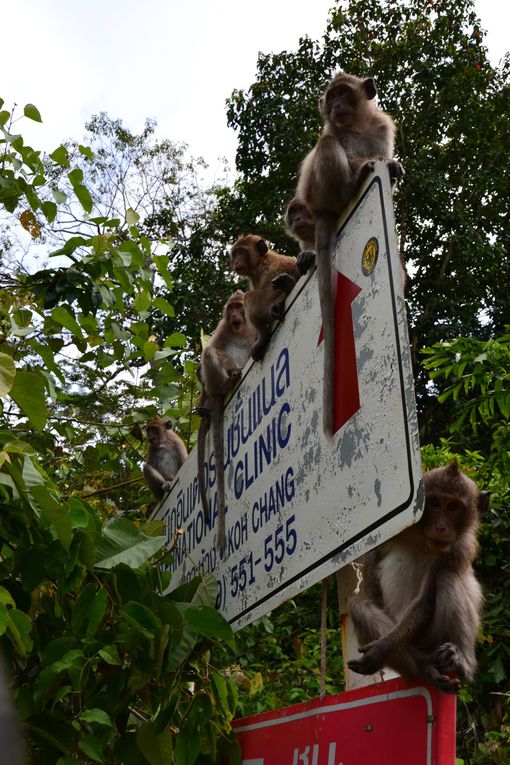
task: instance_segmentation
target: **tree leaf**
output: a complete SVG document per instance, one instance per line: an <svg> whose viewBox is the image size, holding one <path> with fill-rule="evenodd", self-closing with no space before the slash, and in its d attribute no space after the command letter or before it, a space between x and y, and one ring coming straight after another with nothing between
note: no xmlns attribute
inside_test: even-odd
<svg viewBox="0 0 510 765"><path fill-rule="evenodd" d="M24 116L34 121L42 123L42 119L39 110L34 105L29 103L25 105L24 110Z"/></svg>
<svg viewBox="0 0 510 765"><path fill-rule="evenodd" d="M5 397L11 389L16 373L16 368L13 359L8 354L0 353L0 397Z"/></svg>
<svg viewBox="0 0 510 765"><path fill-rule="evenodd" d="M173 749L173 745L171 736L165 732L157 734L156 729L153 723L148 723L140 728L137 735L137 743L141 752L151 765L167 765L172 762Z"/></svg>
<svg viewBox="0 0 510 765"><path fill-rule="evenodd" d="M189 625L200 634L207 637L224 641L232 648L236 645L232 629L221 613L211 608L203 606L192 606L184 603L183 612L184 618Z"/></svg>
<svg viewBox="0 0 510 765"><path fill-rule="evenodd" d="M51 312L51 316L56 322L70 331L79 338L83 338L82 332L80 326L71 312L66 306L56 306Z"/></svg>
<svg viewBox="0 0 510 765"><path fill-rule="evenodd" d="M62 166L67 167L71 166L70 165L67 147L61 145L50 154L50 158L56 163ZM63 200L56 199L57 202L65 201L65 194ZM52 191L55 197L55 190ZM58 194L62 194L59 191Z"/></svg>
<svg viewBox="0 0 510 765"><path fill-rule="evenodd" d="M84 720L85 722L94 723L99 725L106 726L113 728L114 727L112 721L110 717L104 710L98 708L86 709L80 716L80 719Z"/></svg>
<svg viewBox="0 0 510 765"><path fill-rule="evenodd" d="M161 629L162 623L149 608L139 603L131 601L121 608L121 612L129 621L146 630L150 633L152 637Z"/></svg>
<svg viewBox="0 0 510 765"><path fill-rule="evenodd" d="M65 549L69 549L72 539L72 530L66 507L58 502L50 492L46 484L42 484L31 486L30 492L42 510L42 517L48 524L52 526L58 538Z"/></svg>
<svg viewBox="0 0 510 765"><path fill-rule="evenodd" d="M107 663L113 665L117 665L122 666L122 661L119 655L118 650L116 646L112 644L113 645L108 645L98 650L98 655Z"/></svg>
<svg viewBox="0 0 510 765"><path fill-rule="evenodd" d="M94 636L102 621L106 612L107 596L107 592L105 588L101 588L95 597L91 605L86 633L89 638Z"/></svg>
<svg viewBox="0 0 510 765"><path fill-rule="evenodd" d="M106 525L103 531L103 535L96 548L96 568L109 569L121 563L136 568L158 552L166 542L166 538L162 536L154 537L148 537L141 532L128 520L124 518L118 518Z"/></svg>
<svg viewBox="0 0 510 765"><path fill-rule="evenodd" d="M11 388L9 394L19 407L23 414L27 416L30 421L36 429L42 430L46 424L47 414L45 387L41 376L37 374L18 370Z"/></svg>

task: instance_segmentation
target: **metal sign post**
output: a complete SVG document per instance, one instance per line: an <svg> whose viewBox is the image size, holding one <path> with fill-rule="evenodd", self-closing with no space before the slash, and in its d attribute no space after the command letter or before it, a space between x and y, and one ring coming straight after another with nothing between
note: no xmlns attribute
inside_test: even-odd
<svg viewBox="0 0 510 765"><path fill-rule="evenodd" d="M423 504L418 437L406 317L394 227L392 196L386 166L378 162L376 171L340 225L334 259L334 280L337 286L336 317L335 434L329 439L322 431L322 394L323 360L320 311L316 274L300 281L287 302L286 320L275 328L264 361L246 366L243 379L224 409L227 548L221 561L215 545L216 528L215 473L210 436L207 445L207 473L213 516L212 527L205 522L198 492L196 449L190 454L155 516L166 520L170 545L182 529L172 566L172 588L200 573L212 572L219 582L217 605L236 630L394 535L418 518Z"/></svg>

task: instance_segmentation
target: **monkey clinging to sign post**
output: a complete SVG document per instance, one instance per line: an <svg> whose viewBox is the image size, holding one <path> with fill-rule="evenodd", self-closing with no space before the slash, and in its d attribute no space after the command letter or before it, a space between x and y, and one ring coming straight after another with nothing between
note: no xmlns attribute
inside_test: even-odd
<svg viewBox="0 0 510 765"><path fill-rule="evenodd" d="M482 593L471 566L477 552L478 517L488 509L489 494L479 491L475 483L461 471L455 461L449 465L425 472L425 510L420 520L364 557L363 593L350 599L349 609L361 646L362 657L348 662L349 669L362 674L373 674L387 665L407 678L422 678L446 692L455 693L460 689L460 681L447 675L452 671L469 680L473 678L476 667L475 644L480 623Z"/></svg>
<svg viewBox="0 0 510 765"><path fill-rule="evenodd" d="M147 424L147 435L148 447L147 460L143 467L143 471L146 482L155 498L159 500L168 492L172 481L188 455L185 445L172 428L172 423L157 416Z"/></svg>
<svg viewBox="0 0 510 765"><path fill-rule="evenodd" d="M324 329L324 400L323 421L325 434L332 435L333 425L334 348L335 336L333 301L331 291L331 254L339 215L359 189L369 173L373 171L375 159L387 159L391 179L402 178L403 170L400 164L393 160L394 124L390 116L378 109L374 102L376 90L373 78L362 79L342 73L336 75L321 98L319 104L324 123L323 131L317 143L302 163L295 197L310 210L315 220L315 243L321 311Z"/></svg>
<svg viewBox="0 0 510 765"><path fill-rule="evenodd" d="M245 294L240 289L232 295L224 306L223 315L210 341L203 352L200 369L200 378L204 388L200 403L199 412L203 419L199 430L197 446L199 487L205 518L209 515L204 469L205 453L205 438L211 421L213 426L213 450L216 470L218 526L218 547L222 553L225 546L225 497L223 455L223 424L224 396L240 381L242 369L250 357L250 350L256 336L255 329L246 319L244 307Z"/></svg>

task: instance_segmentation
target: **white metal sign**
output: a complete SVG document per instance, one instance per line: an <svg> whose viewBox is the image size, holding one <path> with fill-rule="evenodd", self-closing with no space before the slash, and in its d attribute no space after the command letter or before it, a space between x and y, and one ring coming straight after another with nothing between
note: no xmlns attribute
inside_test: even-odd
<svg viewBox="0 0 510 765"><path fill-rule="evenodd" d="M337 348L336 367L335 435L328 439L322 429L323 351L321 341L321 320L316 274L301 280L288 300L285 321L275 329L263 363L248 363L242 381L225 408L226 553L222 561L216 548L215 469L210 435L207 444L207 476L213 515L211 527L205 522L198 489L196 449L189 456L155 515L165 520L171 545L179 528L183 530L171 564L172 588L200 573L212 572L218 580L217 606L236 630L399 532L419 517L423 504L418 436L405 309L395 237L391 191L386 166L378 162L377 170L340 227L335 255Z"/></svg>

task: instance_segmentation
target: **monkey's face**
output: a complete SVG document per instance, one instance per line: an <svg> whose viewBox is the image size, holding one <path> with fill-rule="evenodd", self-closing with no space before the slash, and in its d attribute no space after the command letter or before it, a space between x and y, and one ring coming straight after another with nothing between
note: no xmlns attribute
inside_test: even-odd
<svg viewBox="0 0 510 765"><path fill-rule="evenodd" d="M231 252L231 262L233 270L240 276L248 276L252 270L252 265L250 261L250 250L246 247L234 247Z"/></svg>
<svg viewBox="0 0 510 765"><path fill-rule="evenodd" d="M287 225L291 232L299 239L305 241L313 241L315 237L315 223L311 212L304 204L296 204L288 208L286 218Z"/></svg>
<svg viewBox="0 0 510 765"><path fill-rule="evenodd" d="M230 302L227 307L227 319L234 333L236 333L242 330L245 323L245 319L244 306L242 302Z"/></svg>
<svg viewBox="0 0 510 765"><path fill-rule="evenodd" d="M432 549L447 551L466 527L469 518L471 514L470 507L465 505L463 501L456 496L439 492L426 495L424 514L420 522L426 542Z"/></svg>
<svg viewBox="0 0 510 765"><path fill-rule="evenodd" d="M326 115L333 124L338 125L348 125L356 119L358 107L358 95L355 89L350 84L341 81L337 84L329 87L324 98L324 108Z"/></svg>
<svg viewBox="0 0 510 765"><path fill-rule="evenodd" d="M160 427L152 425L147 426L147 439L148 443L152 446L159 446L161 441L161 436Z"/></svg>

